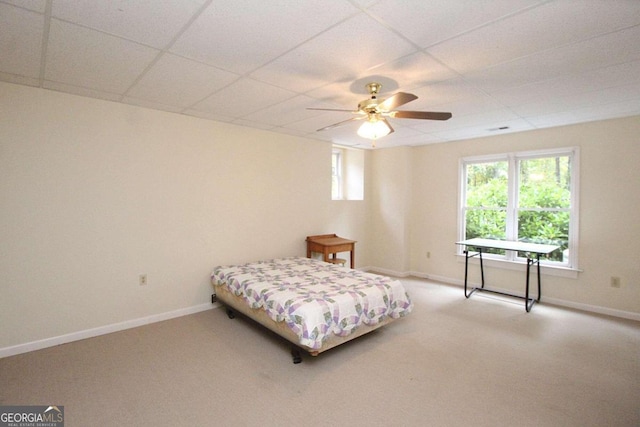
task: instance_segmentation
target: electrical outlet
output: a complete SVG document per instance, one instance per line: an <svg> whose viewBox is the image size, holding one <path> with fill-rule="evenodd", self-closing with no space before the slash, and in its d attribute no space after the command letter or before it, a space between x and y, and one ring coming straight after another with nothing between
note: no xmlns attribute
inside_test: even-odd
<svg viewBox="0 0 640 427"><path fill-rule="evenodd" d="M141 286L143 286L147 285L147 276L146 274L143 274L139 275L139 285Z"/></svg>
<svg viewBox="0 0 640 427"><path fill-rule="evenodd" d="M621 286L621 284L620 277L611 276L613 277L610 278L610 286L614 288L620 288Z"/></svg>

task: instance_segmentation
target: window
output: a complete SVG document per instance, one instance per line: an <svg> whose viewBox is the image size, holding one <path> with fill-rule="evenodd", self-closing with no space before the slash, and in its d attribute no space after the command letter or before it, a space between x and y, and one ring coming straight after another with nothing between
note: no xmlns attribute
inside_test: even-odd
<svg viewBox="0 0 640 427"><path fill-rule="evenodd" d="M577 263L578 149L572 148L537 152L515 153L462 159L460 169L461 181L459 236L462 240L477 237L559 245L560 249L555 251L545 258L545 264L576 269ZM524 261L525 254L508 251L492 250L490 257L512 261Z"/></svg>
<svg viewBox="0 0 640 427"><path fill-rule="evenodd" d="M332 153L332 200L364 200L364 150L356 149L338 146L333 146Z"/></svg>
<svg viewBox="0 0 640 427"><path fill-rule="evenodd" d="M342 189L343 185L342 174L342 151L338 149L333 149L332 152L332 199L337 200L342 199L342 195L343 193Z"/></svg>

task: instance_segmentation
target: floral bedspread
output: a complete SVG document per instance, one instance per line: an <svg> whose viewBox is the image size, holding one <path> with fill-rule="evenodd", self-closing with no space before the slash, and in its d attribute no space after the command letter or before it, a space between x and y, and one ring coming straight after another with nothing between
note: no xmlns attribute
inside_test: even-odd
<svg viewBox="0 0 640 427"><path fill-rule="evenodd" d="M396 318L403 317L411 312L412 304L401 282L390 278L347 268L313 259L297 257L255 262L241 265L216 267L211 275L214 286L227 286L235 295L240 296L253 308L263 308L273 321L284 322L299 338L301 344L312 349L319 349L326 338L332 334L347 336L362 324L375 325L387 317Z"/></svg>

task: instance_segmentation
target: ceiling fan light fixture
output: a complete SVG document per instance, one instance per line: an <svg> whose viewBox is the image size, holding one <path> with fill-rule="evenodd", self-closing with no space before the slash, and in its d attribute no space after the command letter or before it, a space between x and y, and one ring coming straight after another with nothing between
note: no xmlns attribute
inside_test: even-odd
<svg viewBox="0 0 640 427"><path fill-rule="evenodd" d="M375 140L385 136L389 134L391 130L384 121L374 118L369 120L368 120L361 125L357 131L358 135L364 138Z"/></svg>
<svg viewBox="0 0 640 427"><path fill-rule="evenodd" d="M358 129L357 134L361 137L373 140L373 145L375 148L375 141L395 131L385 117L414 119L427 120L449 120L453 115L449 112L437 112L396 110L396 108L414 100L418 98L416 95L403 92L398 92L385 99L379 100L377 96L382 87L380 83L372 82L365 86L370 94L370 98L362 101L358 105L357 110L349 110L329 108L306 108L312 110L349 112L358 115L349 119L318 129L320 131L334 128L355 121L367 119Z"/></svg>

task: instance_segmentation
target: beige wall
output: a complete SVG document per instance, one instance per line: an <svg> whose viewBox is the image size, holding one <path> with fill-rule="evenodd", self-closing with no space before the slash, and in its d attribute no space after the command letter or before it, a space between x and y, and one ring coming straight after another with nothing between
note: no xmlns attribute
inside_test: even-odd
<svg viewBox="0 0 640 427"><path fill-rule="evenodd" d="M305 253L305 235L334 232L357 240L356 265L392 273L425 275L460 284L464 266L455 255L459 158L472 155L578 145L581 149L580 266L584 271L575 279L543 276L545 297L582 306L604 307L613 311L640 313L639 226L635 218L640 208L640 117L419 147L405 147L365 152L365 197L363 201L330 201L330 144L162 112L0 82L0 326L0 350L80 332L207 304L211 291L209 275L215 265ZM521 290L522 272L489 269L488 276L499 287ZM616 275L623 281L620 290L609 287L609 277ZM138 286L138 274L148 274L148 286Z"/></svg>
<svg viewBox="0 0 640 427"><path fill-rule="evenodd" d="M367 202L331 202L331 144L162 112L32 88L0 83L0 275L0 349L204 304L211 300L210 271L217 265L283 256L305 255L305 235L334 232L358 240L359 247L367 248ZM138 274L148 274L148 286L138 286ZM366 250L357 251L357 264L366 262Z"/></svg>
<svg viewBox="0 0 640 427"><path fill-rule="evenodd" d="M410 212L412 174L412 164L411 159L412 149L408 147L375 150L371 159L371 176L370 180L372 213L370 235L372 251L370 255L371 263L377 270L390 273L399 272L403 273L410 270L409 255L409 249L410 225L408 220Z"/></svg>
<svg viewBox="0 0 640 427"><path fill-rule="evenodd" d="M410 227L412 233L410 265L413 272L460 283L464 276L464 264L455 255L457 234L458 161L462 157L487 154L561 147L580 146L580 225L579 268L583 270L576 279L543 275L543 298L583 308L597 307L608 308L613 315L618 311L640 314L640 223L637 218L640 207L640 116L520 133L413 148L413 185ZM523 291L523 272L488 268L486 280L499 288ZM623 286L619 289L610 287L610 276L620 277ZM480 277L475 266L471 278L478 283ZM426 258L426 252L430 252L432 257Z"/></svg>

